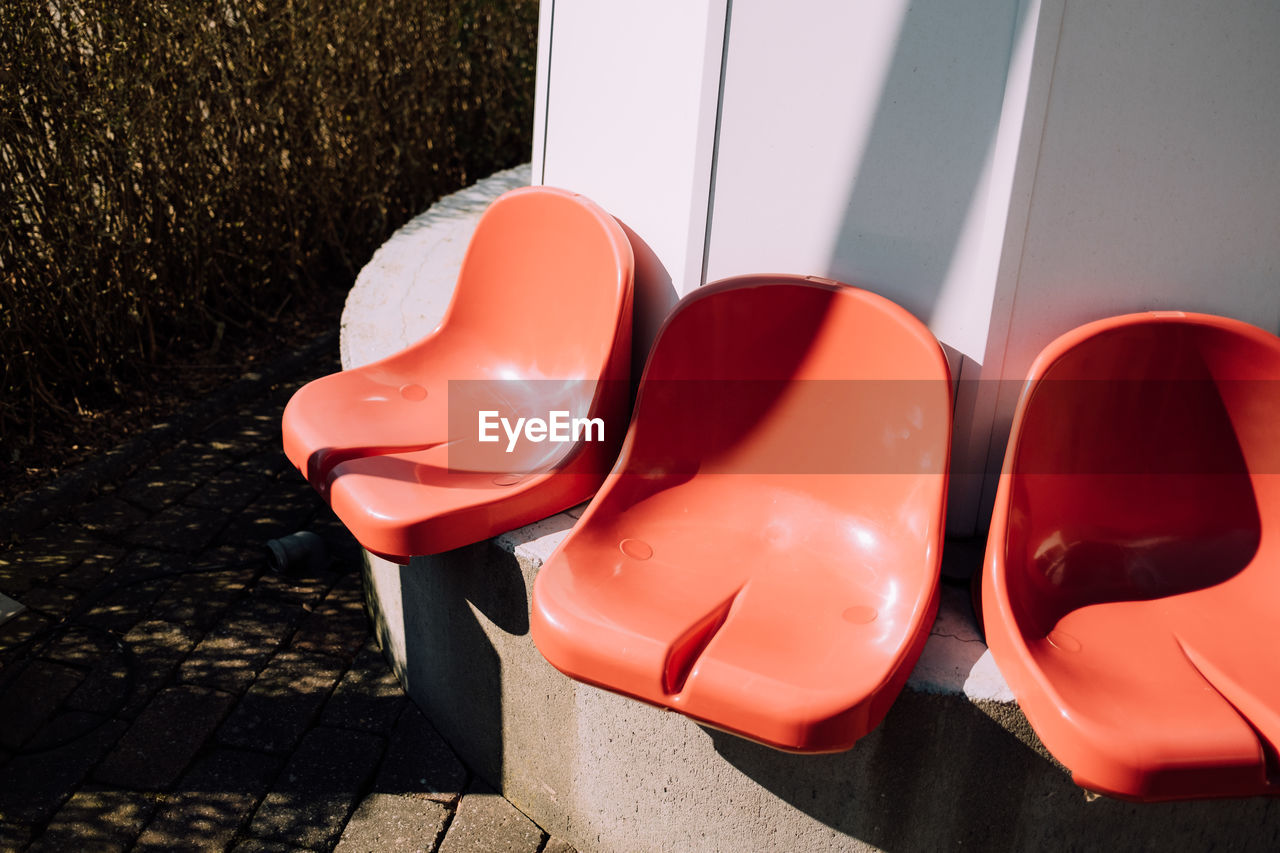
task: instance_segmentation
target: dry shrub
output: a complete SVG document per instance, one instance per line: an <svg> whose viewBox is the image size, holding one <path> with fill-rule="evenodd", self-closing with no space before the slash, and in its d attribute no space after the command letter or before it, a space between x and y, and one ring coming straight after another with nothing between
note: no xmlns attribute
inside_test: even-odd
<svg viewBox="0 0 1280 853"><path fill-rule="evenodd" d="M348 288L355 272L390 232L436 197L528 156L531 128L537 0L210 0L206 3L141 0L7 0L0 4L0 186L6 209L0 229L0 356L4 393L0 401L0 438L30 441L36 418L74 419L81 407L103 403L155 365L177 358L196 361L216 350L225 337L269 334L280 314L303 309L324 292Z"/></svg>

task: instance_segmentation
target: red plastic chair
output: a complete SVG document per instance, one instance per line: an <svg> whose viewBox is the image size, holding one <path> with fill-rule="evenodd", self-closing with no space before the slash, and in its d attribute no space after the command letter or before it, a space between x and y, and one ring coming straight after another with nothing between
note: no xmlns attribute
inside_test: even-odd
<svg viewBox="0 0 1280 853"><path fill-rule="evenodd" d="M1163 312L1118 317L1082 326L1051 343L1035 361L1016 413L996 500L982 584L982 606L989 647L1026 715L1046 746L1085 788L1125 798L1148 800L1275 793L1280 775L1280 662L1274 632L1280 595L1280 480L1280 339L1245 323L1206 315Z"/></svg>
<svg viewBox="0 0 1280 853"><path fill-rule="evenodd" d="M845 750L880 721L918 658L936 613L951 411L948 367L937 341L913 316L879 296L837 283L786 276L756 276L728 280L696 290L678 305L653 346L623 451L612 473L575 528L536 577L532 601L531 636L548 661L571 677L684 713L706 723L782 749L813 752Z"/></svg>
<svg viewBox="0 0 1280 853"><path fill-rule="evenodd" d="M450 305L439 327L421 341L377 363L321 378L297 391L282 418L285 452L367 550L403 564L413 555L438 553L493 536L583 502L595 492L614 458L628 410L633 271L632 249L617 221L576 193L545 187L529 187L503 194L482 216L468 248ZM560 410L606 422L603 442L596 431L569 445L521 443L521 452L505 454L505 441L479 445L478 412L489 409L514 417Z"/></svg>

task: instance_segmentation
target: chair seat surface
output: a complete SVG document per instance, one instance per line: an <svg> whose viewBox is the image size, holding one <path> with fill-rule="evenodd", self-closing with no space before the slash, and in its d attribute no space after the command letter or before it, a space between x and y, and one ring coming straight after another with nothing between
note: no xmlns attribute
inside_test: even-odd
<svg viewBox="0 0 1280 853"><path fill-rule="evenodd" d="M1049 346L1033 366L1014 424L996 502L983 577L982 609L990 649L1034 729L1081 786L1127 799L1158 800L1276 793L1280 739L1280 662L1273 631L1280 594L1280 553L1275 534L1277 492L1275 428L1280 410L1280 340L1244 323L1206 315L1146 314L1112 318L1075 330Z"/></svg>
<svg viewBox="0 0 1280 853"><path fill-rule="evenodd" d="M572 677L686 714L702 722L787 750L819 752L846 749L879 722L919 654L937 608L939 551L950 411L946 365L936 341L905 311L872 294L842 285L776 276L743 278L705 287L680 305L655 344L621 460L574 530L540 572L535 584L531 630L539 648L551 663Z"/></svg>
<svg viewBox="0 0 1280 853"><path fill-rule="evenodd" d="M381 361L317 379L296 392L283 413L283 441L286 454L363 545L385 558L406 564L413 555L438 553L491 537L583 502L599 487L620 442L627 415L634 259L622 226L585 198L558 188L530 187L505 193L483 213L468 249L449 308L436 331ZM553 447L523 442L515 455L504 453L504 440L482 444L477 417L487 410L505 417L547 417L553 410L608 423L604 436Z"/></svg>

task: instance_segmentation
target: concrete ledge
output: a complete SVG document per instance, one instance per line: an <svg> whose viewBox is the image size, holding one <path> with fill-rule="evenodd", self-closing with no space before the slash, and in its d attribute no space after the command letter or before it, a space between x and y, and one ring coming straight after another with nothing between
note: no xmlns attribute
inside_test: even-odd
<svg viewBox="0 0 1280 853"><path fill-rule="evenodd" d="M340 355L344 368L360 366L393 353L426 335L438 325L447 307L468 243L481 213L503 192L530 184L530 166L526 164L494 174L483 181L441 199L397 231L373 256L359 274L346 302L341 323Z"/></svg>
<svg viewBox="0 0 1280 853"><path fill-rule="evenodd" d="M398 566L368 555L365 579L368 604L384 646L409 694L471 767L549 832L591 850L934 849L953 845L989 849L1231 846L1242 849L1272 849L1278 844L1280 817L1275 801L1260 799L1146 806L1087 796L1040 746L979 637L963 587L944 586L940 612L920 662L882 725L847 753L824 756L791 756L703 727L682 716L571 681L546 664L529 637L529 601L536 572L576 521L581 507L473 546ZM395 235L360 274L343 316L343 366L355 367L393 352L434 329L443 313L470 233L486 203L505 190L528 182L528 168L519 166L442 200Z"/></svg>

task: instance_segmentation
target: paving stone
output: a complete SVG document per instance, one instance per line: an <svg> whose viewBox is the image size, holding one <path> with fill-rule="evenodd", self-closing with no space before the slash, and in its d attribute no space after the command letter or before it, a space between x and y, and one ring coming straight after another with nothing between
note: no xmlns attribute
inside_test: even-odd
<svg viewBox="0 0 1280 853"><path fill-rule="evenodd" d="M510 803L482 783L474 783L459 802L456 813L439 848L440 853L537 853L547 836L541 829Z"/></svg>
<svg viewBox="0 0 1280 853"><path fill-rule="evenodd" d="M219 511L203 507L175 504L162 510L143 523L137 525L121 534L122 540L135 545L169 549L189 553L197 552L211 544L227 524L227 515Z"/></svg>
<svg viewBox="0 0 1280 853"><path fill-rule="evenodd" d="M224 451L212 446L208 441L198 439L185 441L171 452L169 462L173 466L189 473L189 475L201 482L207 481L233 464L234 460Z"/></svg>
<svg viewBox="0 0 1280 853"><path fill-rule="evenodd" d="M0 744L10 749L17 749L34 733L43 726L84 677L81 671L53 662L35 658L10 680L7 672L0 695Z"/></svg>
<svg viewBox="0 0 1280 853"><path fill-rule="evenodd" d="M139 667L167 672L189 651L196 645L199 634L188 626L157 620L149 620L136 625L123 639L129 644Z"/></svg>
<svg viewBox="0 0 1280 853"><path fill-rule="evenodd" d="M374 790L383 793L410 794L451 805L456 802L466 788L468 773L465 767L416 706L409 704L398 721L390 739L387 750L374 785Z"/></svg>
<svg viewBox="0 0 1280 853"><path fill-rule="evenodd" d="M119 560L104 584L92 590L92 595L100 598L118 592L130 585L154 581L171 580L176 573L186 566L187 557L169 551L146 547L135 547Z"/></svg>
<svg viewBox="0 0 1280 853"><path fill-rule="evenodd" d="M99 851L103 853L128 850L131 846L156 806L156 798L141 793L90 788L76 792L56 813L44 832L29 848L28 853L57 853L61 851Z"/></svg>
<svg viewBox="0 0 1280 853"><path fill-rule="evenodd" d="M34 835L33 827L27 824L15 823L0 819L0 850L7 851L15 851L24 849Z"/></svg>
<svg viewBox="0 0 1280 853"><path fill-rule="evenodd" d="M231 853L311 853L287 843L250 838L241 841L231 848Z"/></svg>
<svg viewBox="0 0 1280 853"><path fill-rule="evenodd" d="M242 826L246 823L281 767L281 759L252 752L218 749L199 760L180 782L176 790L159 809L138 840L134 853L175 850L220 851L226 849Z"/></svg>
<svg viewBox="0 0 1280 853"><path fill-rule="evenodd" d="M226 744L273 752L292 750L317 715L344 668L343 662L337 658L312 653L285 651L276 655L259 675L220 730L219 739Z"/></svg>
<svg viewBox="0 0 1280 853"><path fill-rule="evenodd" d="M23 561L20 556L12 553L0 554L0 591L5 593L12 597L20 596L36 582L45 576L43 571L35 568Z"/></svg>
<svg viewBox="0 0 1280 853"><path fill-rule="evenodd" d="M577 853L577 849L568 842L556 836L551 836L543 847L541 853Z"/></svg>
<svg viewBox="0 0 1280 853"><path fill-rule="evenodd" d="M0 813L7 821L37 823L48 819L125 730L125 724L99 716L73 711L57 715L31 739L33 743L53 743L73 735L81 735L68 743L45 751L19 754L0 769Z"/></svg>
<svg viewBox="0 0 1280 853"><path fill-rule="evenodd" d="M127 554L127 549L122 546L114 544L102 543L91 550L77 566L57 576L53 581L57 586L84 592L100 586Z"/></svg>
<svg viewBox="0 0 1280 853"><path fill-rule="evenodd" d="M290 634L301 609L279 602L250 600L237 607L197 645L180 669L179 678L184 681L212 686L236 693L243 691L254 679L261 668Z"/></svg>
<svg viewBox="0 0 1280 853"><path fill-rule="evenodd" d="M370 628L364 600L361 577L349 576L338 583L304 620L293 640L294 648L345 654L349 658L353 658L367 640Z"/></svg>
<svg viewBox="0 0 1280 853"><path fill-rule="evenodd" d="M145 615L154 603L173 581L174 576L187 564L184 556L161 550L143 547L133 549L117 562L104 582L89 592L86 599L91 605L79 620L123 634Z"/></svg>
<svg viewBox="0 0 1280 853"><path fill-rule="evenodd" d="M299 472L295 471L293 467L278 445L273 445L269 449L261 451L235 464L231 470L247 473L259 478L264 482L278 481L282 476L300 477Z"/></svg>
<svg viewBox="0 0 1280 853"><path fill-rule="evenodd" d="M151 512L157 512L180 500L197 487L198 483L186 468L174 468L163 460L173 460L170 453L130 477L120 486L118 494L126 500Z"/></svg>
<svg viewBox="0 0 1280 853"><path fill-rule="evenodd" d="M237 470L253 470L262 474L267 487L254 505L285 510L302 508L310 515L315 515L326 504L317 494L307 480L296 470L277 444L273 448L245 461L243 466L237 466Z"/></svg>
<svg viewBox="0 0 1280 853"><path fill-rule="evenodd" d="M21 594L21 602L32 610L48 616L59 618L65 617L74 610L81 596L77 591L46 585L42 583L32 586Z"/></svg>
<svg viewBox="0 0 1280 853"><path fill-rule="evenodd" d="M286 842L309 849L326 849L336 841L360 791L372 775L384 748L382 739L370 734L320 727L308 733L256 813L249 828L250 834L262 838Z"/></svg>
<svg viewBox="0 0 1280 853"><path fill-rule="evenodd" d="M365 797L347 824L334 853L417 853L421 851L433 851L449 819L449 810L439 803L403 795L374 793Z"/></svg>
<svg viewBox="0 0 1280 853"><path fill-rule="evenodd" d="M65 707L60 710L25 743L15 754L19 756L44 754L58 749L65 745L86 738L113 718L108 715L81 712L75 709Z"/></svg>
<svg viewBox="0 0 1280 853"><path fill-rule="evenodd" d="M99 662L69 698L68 707L127 718L135 717L150 697L166 683L180 662L199 640L200 635L197 630L181 625L155 620L147 620L137 624L122 638L132 657L128 659L122 654L110 655Z"/></svg>
<svg viewBox="0 0 1280 853"><path fill-rule="evenodd" d="M133 674L128 659L124 654L114 654L103 657L89 672L67 700L67 708L119 718L130 718L136 715L138 708L126 709L137 686L129 680Z"/></svg>
<svg viewBox="0 0 1280 853"><path fill-rule="evenodd" d="M0 667L8 667L24 652L29 641L42 631L51 627L53 623L48 619L31 611L24 611L0 625Z"/></svg>
<svg viewBox="0 0 1280 853"><path fill-rule="evenodd" d="M36 663L83 679L59 700L59 676L42 683L28 712L39 726L16 754L0 748L0 849L116 850L223 849L274 851L432 848L449 824L449 805L456 802L464 817L494 813L507 828L495 838L521 844L520 821L475 799L488 789L461 795L467 772L404 694L370 637L358 571L362 558L360 547L280 452L278 419L295 382L152 462L139 476L77 509L77 520L51 524L0 556L0 591L35 591L34 602L63 614L87 602L90 624L123 635L133 663L102 634L73 628L43 648ZM265 574L264 564L232 566L240 560L258 560L267 540L305 528L321 533L331 555L330 569L308 577ZM26 640L52 622L29 610L0 627L0 663L23 655ZM484 834L455 818L454 845L476 850ZM125 791L84 784L91 773ZM302 736L292 756L261 751L285 750ZM238 546L210 553L211 541ZM0 712L0 743L8 727ZM226 748L226 739L252 748Z"/></svg>
<svg viewBox="0 0 1280 853"><path fill-rule="evenodd" d="M12 594L20 593L35 583L47 581L75 568L90 555L104 547L102 539L78 523L58 522L28 536L18 545L0 557L0 589Z"/></svg>
<svg viewBox="0 0 1280 853"><path fill-rule="evenodd" d="M292 480L285 482L275 481L263 493L232 519L219 540L231 544L256 544L263 545L270 540L284 536L305 528L320 506L319 499L307 484L299 478L300 483Z"/></svg>
<svg viewBox="0 0 1280 853"><path fill-rule="evenodd" d="M183 779L180 790L187 792L218 791L234 790L253 794L259 797L265 794L281 768L283 761L278 757L240 750L217 748L197 762Z"/></svg>
<svg viewBox="0 0 1280 853"><path fill-rule="evenodd" d="M150 514L144 509L125 500L117 494L113 493L100 498L89 504L76 515L86 529L99 532L111 536L117 536L149 518Z"/></svg>
<svg viewBox="0 0 1280 853"><path fill-rule="evenodd" d="M328 592L339 578L336 574L326 571L308 574L285 574L272 571L267 571L258 578L254 591L265 597L280 599L311 607L318 603Z"/></svg>
<svg viewBox="0 0 1280 853"><path fill-rule="evenodd" d="M334 570L344 573L358 573L363 565L363 550L351 533L327 505L321 505L318 514L311 523L310 529L320 535L325 542L329 552Z"/></svg>
<svg viewBox="0 0 1280 853"><path fill-rule="evenodd" d="M41 657L67 665L85 669L93 667L106 657L119 653L119 648L114 636L100 629L96 629L86 626L67 623L60 626L57 637L39 653Z"/></svg>
<svg viewBox="0 0 1280 853"><path fill-rule="evenodd" d="M322 721L325 725L366 730L380 734L388 734L405 708L407 700L398 680L377 648L371 643L366 643L334 691L325 708Z"/></svg>
<svg viewBox="0 0 1280 853"><path fill-rule="evenodd" d="M125 735L97 769L95 776L100 782L143 790L170 788L230 709L235 698L225 693L191 685L163 689L139 715Z"/></svg>
<svg viewBox="0 0 1280 853"><path fill-rule="evenodd" d="M265 545L260 543L249 543L237 545L220 545L204 551L192 559L189 564L194 569L207 569L211 571L223 570L248 572L250 577L255 577L267 571L269 551Z"/></svg>
<svg viewBox="0 0 1280 853"><path fill-rule="evenodd" d="M204 446L220 454L242 458L257 452L264 446L279 447L281 434L280 419L282 412L273 406L270 412L256 411L242 411L211 426L201 434L200 439Z"/></svg>
<svg viewBox="0 0 1280 853"><path fill-rule="evenodd" d="M201 484L184 498L183 502L188 505L221 510L228 513L241 511L260 495L264 488L263 477L255 472L232 468L221 472Z"/></svg>
<svg viewBox="0 0 1280 853"><path fill-rule="evenodd" d="M33 533L24 534L21 542L0 561L0 567L10 562L23 567L40 579L52 578L78 565L87 557L107 544L102 537L82 524L72 521L58 521L41 528Z"/></svg>
<svg viewBox="0 0 1280 853"><path fill-rule="evenodd" d="M163 576L143 581L135 581L111 587L102 593L88 610L79 617L79 621L120 634L125 634L136 624L146 618L154 604L173 582L170 577Z"/></svg>
<svg viewBox="0 0 1280 853"><path fill-rule="evenodd" d="M178 624L187 624L203 631L212 628L227 611L229 607L243 595L253 581L260 566L238 565L243 559L227 559L225 565L231 567L224 571L213 571L217 564L209 566L210 571L194 571L180 575L156 602L151 612L153 617ZM200 569L199 565L193 565L191 569Z"/></svg>

